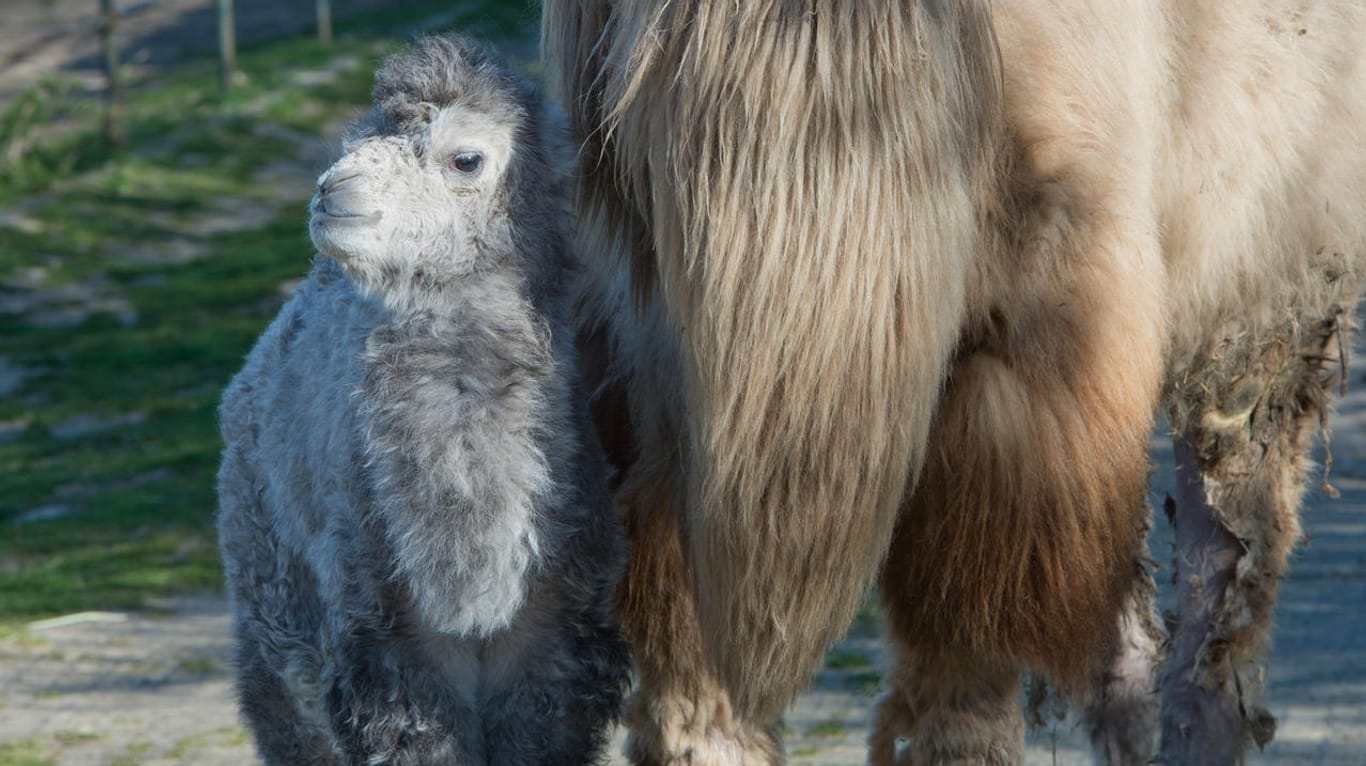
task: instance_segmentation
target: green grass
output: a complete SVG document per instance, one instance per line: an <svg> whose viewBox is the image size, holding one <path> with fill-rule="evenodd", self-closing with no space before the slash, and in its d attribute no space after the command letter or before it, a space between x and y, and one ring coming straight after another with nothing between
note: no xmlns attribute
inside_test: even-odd
<svg viewBox="0 0 1366 766"><path fill-rule="evenodd" d="M882 676L880 672L872 670L851 673L844 678L844 682L847 687L868 695L876 694L881 688Z"/></svg>
<svg viewBox="0 0 1366 766"><path fill-rule="evenodd" d="M222 668L217 660L211 657L189 657L180 659L177 663L177 669L183 672L195 674L212 674L221 672Z"/></svg>
<svg viewBox="0 0 1366 766"><path fill-rule="evenodd" d="M845 722L840 719L828 719L814 723L807 728L805 733L807 737L822 738L830 738L843 737L847 730Z"/></svg>
<svg viewBox="0 0 1366 766"><path fill-rule="evenodd" d="M175 743L166 754L166 758L183 762L187 762L188 757L196 750L212 745L239 746L247 744L249 740L247 733L240 728L226 727L188 736Z"/></svg>
<svg viewBox="0 0 1366 766"><path fill-rule="evenodd" d="M0 210L11 211L11 225L0 224L0 299L37 293L56 297L20 313L0 313L0 363L24 371L22 382L0 397L0 633L30 620L79 610L146 607L149 598L222 586L213 527L214 479L220 448L215 412L220 392L283 299L282 285L304 274L311 254L305 218L311 167L288 190L260 181L262 172L321 144L320 127L364 112L376 61L402 45L420 20L449 11L449 2L406 3L401 12L339 20L337 42L328 47L310 39L283 40L240 52L240 78L230 94L219 92L214 61L193 61L132 85L125 106L126 145L112 151L98 141L98 111L48 82L42 92L0 109ZM492 38L514 34L535 18L534 7L490 0L457 16L435 16L442 25ZM74 323L62 320L62 290L95 294L94 310ZM16 518L46 508L53 518L16 524ZM26 150L6 161L5 148L18 140Z"/></svg>
<svg viewBox="0 0 1366 766"><path fill-rule="evenodd" d="M118 755L108 762L108 766L139 766L146 763L153 748L152 742L137 742L128 746Z"/></svg>
<svg viewBox="0 0 1366 766"><path fill-rule="evenodd" d="M872 665L872 660L865 653L853 650L833 648L827 652L825 660L825 668L833 670L843 670L868 667Z"/></svg>
<svg viewBox="0 0 1366 766"><path fill-rule="evenodd" d="M6 742L0 742L0 766L51 766L54 762L48 753L47 749L41 741L36 739L26 739Z"/></svg>
<svg viewBox="0 0 1366 766"><path fill-rule="evenodd" d="M61 730L53 733L53 738L59 743L64 746L70 746L89 743L99 741L103 739L104 735L97 733L73 731L71 730Z"/></svg>

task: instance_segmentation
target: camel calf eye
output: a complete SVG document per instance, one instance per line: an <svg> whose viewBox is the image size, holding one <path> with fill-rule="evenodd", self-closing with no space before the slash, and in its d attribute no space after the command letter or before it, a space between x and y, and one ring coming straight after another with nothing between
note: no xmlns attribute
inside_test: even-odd
<svg viewBox="0 0 1366 766"><path fill-rule="evenodd" d="M478 171L482 165L483 158L480 154L472 152L462 152L453 156L450 161L450 165L453 169L466 174L472 174Z"/></svg>

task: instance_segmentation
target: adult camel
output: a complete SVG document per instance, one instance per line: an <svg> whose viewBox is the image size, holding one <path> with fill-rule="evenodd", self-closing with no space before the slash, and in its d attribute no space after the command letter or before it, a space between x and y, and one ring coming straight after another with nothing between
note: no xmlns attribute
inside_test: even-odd
<svg viewBox="0 0 1366 766"><path fill-rule="evenodd" d="M1167 764L1231 764L1271 737L1275 720L1260 707L1262 662L1277 582L1294 541L1308 446L1337 379L1366 251L1366 6L1354 0L545 0L543 38L552 78L583 143L578 208L586 272L583 333L601 373L598 421L624 472L619 497L634 549L620 597L639 668L629 752L640 764L780 763L779 718L874 581L879 585L895 657L871 736L872 763L1015 763L1021 755L1020 671L1029 668L1083 701L1096 747L1112 763L1143 763L1157 748ZM1182 482L1174 503L1182 602L1161 682L1160 726L1149 680L1158 643L1144 558L1147 439L1157 409L1170 412Z"/></svg>

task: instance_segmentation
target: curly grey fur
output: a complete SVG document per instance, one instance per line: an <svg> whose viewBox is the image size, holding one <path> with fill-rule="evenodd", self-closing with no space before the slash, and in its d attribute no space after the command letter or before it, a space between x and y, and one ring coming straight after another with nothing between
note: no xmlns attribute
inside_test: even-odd
<svg viewBox="0 0 1366 766"><path fill-rule="evenodd" d="M234 613L241 708L270 764L580 764L596 760L607 724L619 713L629 655L616 626L611 596L625 550L608 495L605 463L581 402L564 289L571 271L560 124L530 87L464 40L435 37L386 62L377 75L374 118L354 132L345 155L320 179L310 231L324 254L256 345L225 394L220 414L225 447L219 478L219 534ZM457 153L477 151L485 163L473 174L453 167Z"/></svg>

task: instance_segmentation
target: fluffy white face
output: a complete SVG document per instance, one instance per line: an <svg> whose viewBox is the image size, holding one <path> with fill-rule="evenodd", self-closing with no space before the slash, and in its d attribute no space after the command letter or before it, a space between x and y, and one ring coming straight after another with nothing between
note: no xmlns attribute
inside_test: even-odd
<svg viewBox="0 0 1366 766"><path fill-rule="evenodd" d="M318 189L310 204L310 236L320 252L339 261L363 289L385 294L407 292L471 272L509 250L509 229L501 191L512 156L515 125L512 115L490 115L456 105L430 108L430 118L423 131L415 135L365 137L349 144L344 155L318 178Z"/></svg>

